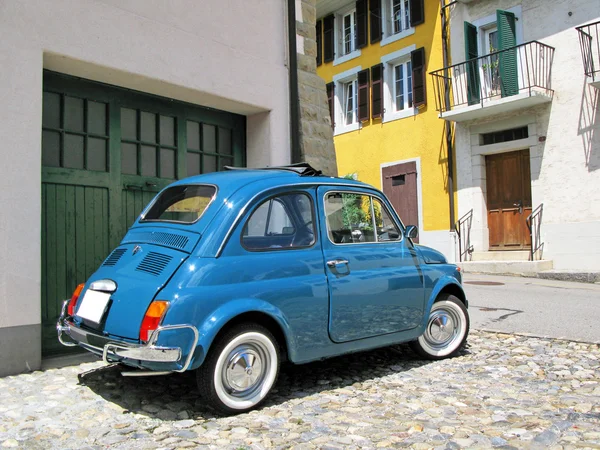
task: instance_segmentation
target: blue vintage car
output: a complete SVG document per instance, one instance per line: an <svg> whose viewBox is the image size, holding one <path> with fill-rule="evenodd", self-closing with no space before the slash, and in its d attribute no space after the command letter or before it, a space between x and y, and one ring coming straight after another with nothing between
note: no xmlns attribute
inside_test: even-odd
<svg viewBox="0 0 600 450"><path fill-rule="evenodd" d="M225 413L244 412L261 404L275 383L282 360L297 364L407 341L420 356L437 360L455 355L466 341L469 328L468 303L461 285L461 272L435 250L412 243L418 232L415 226L404 226L381 191L357 181L323 176L306 164L266 169L239 169L197 176L175 182L157 194L119 244L86 283L79 286L70 300L65 301L57 327L60 341L66 345L78 345L102 357L105 362L118 362L136 369L123 375L158 374L196 370L199 389L209 405Z"/></svg>

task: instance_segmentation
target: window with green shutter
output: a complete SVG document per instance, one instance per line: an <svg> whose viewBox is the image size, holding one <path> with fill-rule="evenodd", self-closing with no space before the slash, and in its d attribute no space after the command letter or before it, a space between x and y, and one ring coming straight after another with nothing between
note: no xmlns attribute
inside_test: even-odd
<svg viewBox="0 0 600 450"><path fill-rule="evenodd" d="M467 77L467 94L468 104L472 105L480 102L480 79L477 56L478 58L477 29L473 24L464 21L465 54L466 66L465 68Z"/></svg>
<svg viewBox="0 0 600 450"><path fill-rule="evenodd" d="M516 27L515 14L507 11L497 10L497 16L498 38L499 50L506 50L499 53L499 66L500 82L502 97L504 97L518 94L519 90L518 81L517 54L516 45Z"/></svg>

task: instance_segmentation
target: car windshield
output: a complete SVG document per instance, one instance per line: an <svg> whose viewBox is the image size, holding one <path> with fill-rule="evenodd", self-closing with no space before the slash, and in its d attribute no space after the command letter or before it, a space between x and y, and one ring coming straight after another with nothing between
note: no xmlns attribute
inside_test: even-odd
<svg viewBox="0 0 600 450"><path fill-rule="evenodd" d="M147 212L140 220L141 222L154 221L162 221L188 223L194 223L201 217L215 195L216 189L214 186L199 185L177 185L169 188L162 192Z"/></svg>

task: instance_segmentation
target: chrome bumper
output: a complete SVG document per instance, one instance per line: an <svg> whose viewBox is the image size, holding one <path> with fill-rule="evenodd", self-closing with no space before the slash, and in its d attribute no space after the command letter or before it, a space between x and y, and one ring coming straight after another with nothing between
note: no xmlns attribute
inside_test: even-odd
<svg viewBox="0 0 600 450"><path fill-rule="evenodd" d="M181 368L167 372L184 372L189 368L199 337L198 329L191 325L172 325L160 326L154 331L147 344L132 344L121 342L116 342L106 337L83 329L77 326L71 321L72 317L67 315L66 312L69 300L63 302L61 314L56 326L59 343L70 347L78 345L102 357L103 361L107 363L120 362L129 362L133 365L140 366L139 362L162 363L178 363ZM183 350L179 347L163 347L155 345L161 332L177 329L190 329L194 335L185 360L181 362ZM65 334L70 338L71 342L64 340Z"/></svg>

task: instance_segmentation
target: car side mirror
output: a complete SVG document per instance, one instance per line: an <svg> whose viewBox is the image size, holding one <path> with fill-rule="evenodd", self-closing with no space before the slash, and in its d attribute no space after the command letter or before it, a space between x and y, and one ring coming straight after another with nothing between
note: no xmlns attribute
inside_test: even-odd
<svg viewBox="0 0 600 450"><path fill-rule="evenodd" d="M418 236L418 227L413 225L410 225L406 227L406 236L411 239L416 239Z"/></svg>

